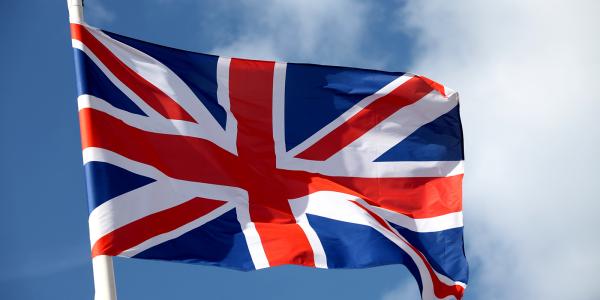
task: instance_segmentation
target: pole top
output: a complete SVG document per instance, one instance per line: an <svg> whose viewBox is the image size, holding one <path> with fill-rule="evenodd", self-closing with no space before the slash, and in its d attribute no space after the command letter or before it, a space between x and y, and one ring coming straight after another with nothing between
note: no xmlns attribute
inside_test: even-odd
<svg viewBox="0 0 600 300"><path fill-rule="evenodd" d="M79 6L83 7L83 4L84 0L67 0L68 4L68 6Z"/></svg>
<svg viewBox="0 0 600 300"><path fill-rule="evenodd" d="M83 0L67 0L68 9L69 13L69 17L70 23L82 24L83 22Z"/></svg>

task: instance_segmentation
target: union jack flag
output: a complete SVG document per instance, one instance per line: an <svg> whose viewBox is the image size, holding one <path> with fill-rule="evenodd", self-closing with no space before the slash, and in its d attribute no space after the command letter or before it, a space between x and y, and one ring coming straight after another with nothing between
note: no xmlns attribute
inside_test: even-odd
<svg viewBox="0 0 600 300"><path fill-rule="evenodd" d="M252 270L287 264L321 268L360 268L391 264L404 264L417 280L423 299L461 298L467 283L468 270L463 248L462 210L463 146L457 92L424 77L406 73L219 57L160 46L79 24L70 24L78 78L78 102L84 164L88 190L90 235L93 256L104 255L187 262L244 270Z"/></svg>

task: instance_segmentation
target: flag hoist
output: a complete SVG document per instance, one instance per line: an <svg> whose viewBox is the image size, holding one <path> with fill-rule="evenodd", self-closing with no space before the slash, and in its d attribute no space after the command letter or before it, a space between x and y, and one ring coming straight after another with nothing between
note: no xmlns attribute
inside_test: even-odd
<svg viewBox="0 0 600 300"><path fill-rule="evenodd" d="M95 300L116 300L116 288L113 265L112 261L112 257L104 255L94 256L92 262L95 293ZM69 20L71 24L83 24L84 20L83 15L83 0L67 0L69 16Z"/></svg>

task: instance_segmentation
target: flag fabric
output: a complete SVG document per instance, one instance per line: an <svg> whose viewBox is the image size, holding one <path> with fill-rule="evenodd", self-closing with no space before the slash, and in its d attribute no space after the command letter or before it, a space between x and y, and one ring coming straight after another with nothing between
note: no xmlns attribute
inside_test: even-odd
<svg viewBox="0 0 600 300"><path fill-rule="evenodd" d="M92 254L204 264L247 271L288 264L322 268L360 268L402 263L415 277L424 299L461 298L467 283L468 271L463 246L462 198L463 146L457 92L424 77L405 73L318 65L261 61L213 56L156 45L80 24L70 24L77 71L79 117L90 214L89 221Z"/></svg>

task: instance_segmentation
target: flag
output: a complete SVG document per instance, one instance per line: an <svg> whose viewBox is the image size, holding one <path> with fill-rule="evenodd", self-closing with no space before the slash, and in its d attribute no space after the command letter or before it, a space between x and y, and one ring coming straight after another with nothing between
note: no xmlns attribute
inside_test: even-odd
<svg viewBox="0 0 600 300"><path fill-rule="evenodd" d="M92 256L106 255L211 265L247 271L288 264L322 268L360 268L402 263L415 277L424 299L461 298L467 281L468 271L463 246L462 200L463 146L457 92L425 77L411 74L341 67L228 58L185 51L153 44L79 24L70 24L77 72L79 115L89 211L89 222Z"/></svg>

